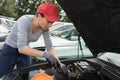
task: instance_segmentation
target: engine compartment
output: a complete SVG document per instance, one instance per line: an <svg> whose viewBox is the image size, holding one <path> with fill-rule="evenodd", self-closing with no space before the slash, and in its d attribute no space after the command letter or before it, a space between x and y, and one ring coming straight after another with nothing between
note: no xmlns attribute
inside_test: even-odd
<svg viewBox="0 0 120 80"><path fill-rule="evenodd" d="M46 71L46 73L50 75L54 75L55 76L55 80L89 80L87 79L92 80L113 80L103 74L98 70L92 66L86 61L77 61L72 64L67 65L67 70L68 68L69 73L66 75L61 72L59 72L59 70L52 68Z"/></svg>
<svg viewBox="0 0 120 80"><path fill-rule="evenodd" d="M63 73L65 72L61 70L63 69L52 67L54 66L50 67L51 66L47 63L39 64L33 65L29 67L19 70L16 70L5 76L3 79L4 80L32 80L33 77L37 74L41 72L43 72L50 76L54 76L54 80L120 80L120 71L118 66L118 68L114 66L113 65L100 60L96 58L91 58L93 59L74 60L62 61L62 64L63 62L66 66L66 70L67 68L68 73ZM27 76L26 73L29 73Z"/></svg>

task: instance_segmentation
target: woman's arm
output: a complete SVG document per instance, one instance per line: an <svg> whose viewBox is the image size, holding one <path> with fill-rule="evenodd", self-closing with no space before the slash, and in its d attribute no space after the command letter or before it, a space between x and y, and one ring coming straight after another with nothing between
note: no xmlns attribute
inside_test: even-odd
<svg viewBox="0 0 120 80"><path fill-rule="evenodd" d="M58 56L54 48L51 48L49 51L50 55L51 54L58 59Z"/></svg>
<svg viewBox="0 0 120 80"><path fill-rule="evenodd" d="M23 54L30 56L42 56L44 52L36 49L30 48L29 46L25 46L19 51L22 55Z"/></svg>
<svg viewBox="0 0 120 80"><path fill-rule="evenodd" d="M58 57L53 46L51 38L49 31L49 30L45 31L44 30L43 35L45 44L48 52L54 56L54 57L58 58Z"/></svg>

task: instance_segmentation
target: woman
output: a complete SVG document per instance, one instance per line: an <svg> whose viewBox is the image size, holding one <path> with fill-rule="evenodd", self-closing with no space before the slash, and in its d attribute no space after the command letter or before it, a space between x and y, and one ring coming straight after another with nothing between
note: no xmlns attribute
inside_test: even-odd
<svg viewBox="0 0 120 80"><path fill-rule="evenodd" d="M17 65L17 68L20 68L28 66L31 64L30 57L28 56L42 56L46 58L50 61L52 65L56 65L59 60L58 59L54 49L51 42L49 32L49 28L51 27L52 23L56 21L60 21L58 17L58 8L53 4L49 2L47 2L42 4L38 7L37 12L35 16L27 15L25 15L19 18L14 25L11 32L7 38L6 37L5 43L2 50L0 54L0 77L2 77L7 72L12 71L15 65ZM38 50L31 48L28 46L29 42L37 41L41 34L43 34L44 39L46 47L48 52L46 52Z"/></svg>

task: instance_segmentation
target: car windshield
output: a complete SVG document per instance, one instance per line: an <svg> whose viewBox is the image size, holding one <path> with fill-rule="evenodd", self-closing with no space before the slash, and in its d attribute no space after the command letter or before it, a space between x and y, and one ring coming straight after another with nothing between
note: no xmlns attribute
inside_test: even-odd
<svg viewBox="0 0 120 80"><path fill-rule="evenodd" d="M73 24L71 23L60 22L58 23L54 23L52 27L51 26L50 31L51 35L55 36L59 36L64 32L71 29L75 28Z"/></svg>
<svg viewBox="0 0 120 80"><path fill-rule="evenodd" d="M82 36L81 38L80 35L78 39L78 32L74 26L73 24L66 24L68 25L55 26L57 27L53 29L55 30L51 30L50 32L53 37L56 36L61 38L62 39L67 40L67 42L63 42L66 46L66 48L68 44L70 48L71 47L70 49L65 49L65 46L63 46L64 48L63 49L65 50L63 54L59 52L62 52L62 50L56 53L60 53L57 55L61 54L60 57L70 59L71 58L75 58L80 57L78 58L85 57L89 57L93 56L91 52L86 45L83 39L82 40ZM74 48L73 46L74 44ZM68 42L70 43L67 43Z"/></svg>

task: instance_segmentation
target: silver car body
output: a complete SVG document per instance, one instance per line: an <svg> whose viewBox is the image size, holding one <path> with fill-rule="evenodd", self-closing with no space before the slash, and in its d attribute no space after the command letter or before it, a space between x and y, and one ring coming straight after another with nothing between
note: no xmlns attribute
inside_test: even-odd
<svg viewBox="0 0 120 80"><path fill-rule="evenodd" d="M53 25L50 29L50 33L54 33L55 34L51 36L51 39L54 47L59 57L67 57L65 58L69 57L74 58L78 57L79 54L79 57L87 57L92 56L91 52L90 51L86 46L84 41L80 36L80 40L82 48L83 49L80 49L78 40L77 35L75 36L71 36L71 39L68 39L64 36L66 36L66 34L72 30L73 32L73 29L76 30L73 25L72 23L62 23L58 22L54 24ZM36 42L32 42L28 45L33 48L37 48L42 49L40 48L45 48L45 46L43 36L41 36ZM69 27L63 30L61 29L63 31L59 31L58 28L65 28L65 26L72 26L72 28L70 27L69 29ZM57 33L58 31L58 35Z"/></svg>
<svg viewBox="0 0 120 80"><path fill-rule="evenodd" d="M15 22L14 20L4 18L0 18L0 51L2 49L5 39L8 35L11 30L11 29Z"/></svg>

